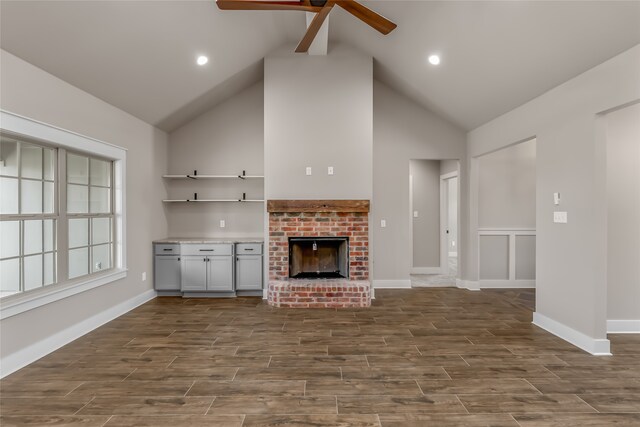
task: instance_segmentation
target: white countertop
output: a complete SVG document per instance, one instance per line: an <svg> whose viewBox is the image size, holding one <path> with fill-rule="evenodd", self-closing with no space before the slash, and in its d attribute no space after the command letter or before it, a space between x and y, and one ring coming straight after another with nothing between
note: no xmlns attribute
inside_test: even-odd
<svg viewBox="0 0 640 427"><path fill-rule="evenodd" d="M198 244L221 243L225 243L229 244L236 243L263 243L265 238L230 238L232 237L215 238L211 237L185 238L175 237L177 238L167 238L155 240L154 239L153 243L164 244Z"/></svg>

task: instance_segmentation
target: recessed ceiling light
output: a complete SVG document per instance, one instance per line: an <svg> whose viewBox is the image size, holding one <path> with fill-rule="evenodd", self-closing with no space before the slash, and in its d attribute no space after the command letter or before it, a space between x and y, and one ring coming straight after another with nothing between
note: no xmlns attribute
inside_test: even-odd
<svg viewBox="0 0 640 427"><path fill-rule="evenodd" d="M197 64L201 66L202 66L208 63L208 57L203 55L202 55L197 58Z"/></svg>
<svg viewBox="0 0 640 427"><path fill-rule="evenodd" d="M440 63L440 57L437 55L430 55L428 58L429 63L433 65L439 65Z"/></svg>

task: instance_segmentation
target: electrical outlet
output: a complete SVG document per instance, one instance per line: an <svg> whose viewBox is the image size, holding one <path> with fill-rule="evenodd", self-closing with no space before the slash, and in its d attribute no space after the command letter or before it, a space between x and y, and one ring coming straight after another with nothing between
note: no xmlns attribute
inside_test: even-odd
<svg viewBox="0 0 640 427"><path fill-rule="evenodd" d="M334 175L334 167L330 166L328 168L328 175Z"/></svg>
<svg viewBox="0 0 640 427"><path fill-rule="evenodd" d="M380 222L380 226L383 228L387 227L386 226L386 220L382 219Z"/></svg>
<svg viewBox="0 0 640 427"><path fill-rule="evenodd" d="M142 279L142 281L146 281L147 277L146 272L143 272L141 277Z"/></svg>
<svg viewBox="0 0 640 427"><path fill-rule="evenodd" d="M553 216L554 223L567 223L568 221L567 212L561 212L555 211L554 214L554 218Z"/></svg>
<svg viewBox="0 0 640 427"><path fill-rule="evenodd" d="M219 221L220 227L221 228L225 228L226 226L226 222L225 220L221 220Z"/></svg>
<svg viewBox="0 0 640 427"><path fill-rule="evenodd" d="M306 175L308 176L312 175L312 168L310 167L306 167Z"/></svg>
<svg viewBox="0 0 640 427"><path fill-rule="evenodd" d="M413 216L414 218L418 218L419 216L419 215L418 211L413 211Z"/></svg>
<svg viewBox="0 0 640 427"><path fill-rule="evenodd" d="M95 269L97 270L101 270L102 268L102 264L101 262L97 262L95 265Z"/></svg>

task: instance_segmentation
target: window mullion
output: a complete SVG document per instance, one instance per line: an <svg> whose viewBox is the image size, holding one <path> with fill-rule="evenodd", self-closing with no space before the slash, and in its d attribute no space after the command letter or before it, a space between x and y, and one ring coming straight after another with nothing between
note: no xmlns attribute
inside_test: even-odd
<svg viewBox="0 0 640 427"><path fill-rule="evenodd" d="M62 282L68 280L68 266L69 252L67 204L67 184L66 161L66 150L60 148L58 154L58 199L59 218L57 227L57 234L58 254L56 258L57 264L58 282Z"/></svg>

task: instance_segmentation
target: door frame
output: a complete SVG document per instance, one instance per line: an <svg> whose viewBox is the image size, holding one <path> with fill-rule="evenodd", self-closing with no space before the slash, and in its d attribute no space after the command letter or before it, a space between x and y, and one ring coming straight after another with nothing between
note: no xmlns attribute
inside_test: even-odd
<svg viewBox="0 0 640 427"><path fill-rule="evenodd" d="M457 212L457 224L458 236L460 229L460 188L459 171L454 171L446 174L440 175L440 266L441 274L445 275L449 275L449 268L448 261L449 253L447 233L448 217L448 188L447 184L449 179L458 178L458 186L456 206ZM459 243L459 238L457 240Z"/></svg>

